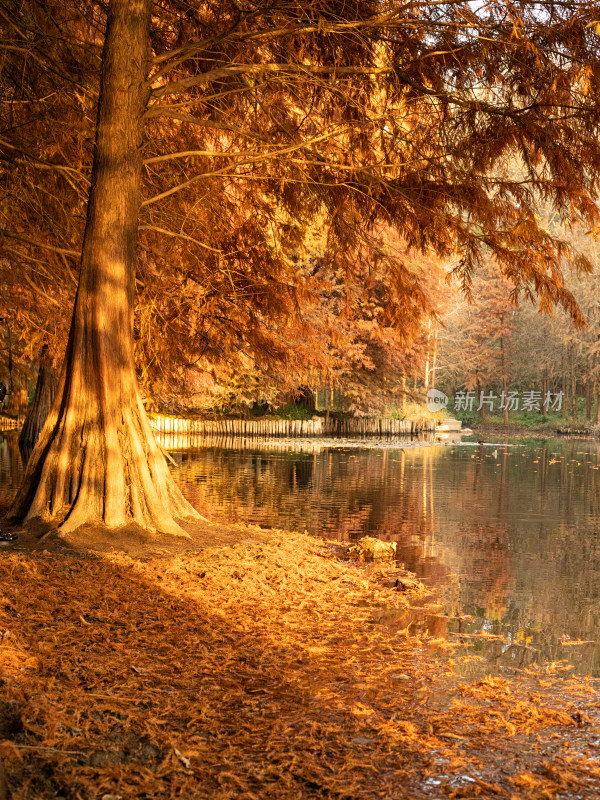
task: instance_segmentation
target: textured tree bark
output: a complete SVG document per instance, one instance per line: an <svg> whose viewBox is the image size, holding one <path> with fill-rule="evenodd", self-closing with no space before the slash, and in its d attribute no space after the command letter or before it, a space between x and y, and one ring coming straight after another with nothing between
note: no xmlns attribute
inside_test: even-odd
<svg viewBox="0 0 600 800"><path fill-rule="evenodd" d="M26 468L24 479L8 517L23 521L37 516L61 522L60 531L69 532L88 522L102 522L111 528L134 522L148 529L186 536L175 520L198 515L176 486L156 442L143 408L135 371L133 347L133 316L138 215L140 206L142 115L149 96L146 84L151 0L110 0L104 47L92 177L78 288L65 359L54 403Z"/></svg>
<svg viewBox="0 0 600 800"><path fill-rule="evenodd" d="M40 357L40 364L34 397L19 436L19 448L27 461L42 429L51 407L56 391L57 379L48 350L48 346L44 344Z"/></svg>
<svg viewBox="0 0 600 800"><path fill-rule="evenodd" d="M0 758L0 800L7 800L8 796L8 790L7 786L6 777L2 761Z"/></svg>

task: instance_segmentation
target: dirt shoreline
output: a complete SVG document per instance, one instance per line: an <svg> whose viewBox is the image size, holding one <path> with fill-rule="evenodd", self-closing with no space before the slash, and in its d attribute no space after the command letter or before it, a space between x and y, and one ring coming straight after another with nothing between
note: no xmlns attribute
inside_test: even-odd
<svg viewBox="0 0 600 800"><path fill-rule="evenodd" d="M408 605L427 608L436 598L420 590L411 594L395 591L396 565L366 567L340 561L340 546L306 535L238 526L197 526L191 542L129 540L127 552L104 540L92 551L86 539L71 547L49 540L21 551L4 547L0 552L0 748L12 800L133 798L406 798L479 797L522 798L596 796L600 793L600 771L596 756L599 729L597 683L567 677L558 665L512 680L494 677L472 682L457 678L452 669L452 646L443 640L414 634Z"/></svg>

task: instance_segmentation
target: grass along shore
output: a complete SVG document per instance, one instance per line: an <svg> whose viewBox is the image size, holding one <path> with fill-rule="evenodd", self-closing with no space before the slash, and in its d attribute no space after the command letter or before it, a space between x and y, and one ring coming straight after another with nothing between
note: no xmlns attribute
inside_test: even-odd
<svg viewBox="0 0 600 800"><path fill-rule="evenodd" d="M29 543L26 551L0 551L0 747L12 800L140 798L407 798L474 797L523 798L597 796L600 791L600 772L594 743L599 736L596 683L567 677L557 665L516 679L489 678L471 683L455 676L449 642L414 633L408 606L434 607L436 597L423 588L406 595L393 587L399 572L395 565L366 566L340 561L340 549L305 534L208 525L195 530L192 544L172 546L158 539L148 553L140 540L123 552L107 541L97 550Z"/></svg>
<svg viewBox="0 0 600 800"><path fill-rule="evenodd" d="M535 412L510 412L508 425L505 421L502 414L487 414L483 417L475 413L460 412L452 415L463 422L463 428L469 428L477 432L498 434L505 433L510 435L527 433L548 436L554 436L560 431L584 431L591 436L600 436L600 425L585 419L585 413L580 414L575 421L571 414L564 418L561 414L547 414Z"/></svg>

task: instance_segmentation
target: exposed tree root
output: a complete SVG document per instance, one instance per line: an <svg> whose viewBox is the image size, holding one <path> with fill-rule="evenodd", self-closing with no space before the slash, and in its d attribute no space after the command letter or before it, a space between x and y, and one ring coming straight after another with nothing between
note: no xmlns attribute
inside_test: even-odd
<svg viewBox="0 0 600 800"><path fill-rule="evenodd" d="M56 401L36 446L27 465L23 483L9 513L9 520L27 521L37 517L59 523L59 532L68 533L89 522L100 522L112 528L135 523L146 529L181 536L187 536L176 520L200 516L185 499L173 479L146 417L134 380L128 380L131 403L122 406L120 415L102 413L101 396L90 397L90 386L85 390L78 379L79 371L75 370L68 385L63 373Z"/></svg>

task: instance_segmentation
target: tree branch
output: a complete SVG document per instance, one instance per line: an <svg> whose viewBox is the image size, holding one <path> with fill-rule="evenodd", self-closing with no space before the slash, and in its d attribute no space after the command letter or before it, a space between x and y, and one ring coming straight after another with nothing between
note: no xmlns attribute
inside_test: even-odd
<svg viewBox="0 0 600 800"><path fill-rule="evenodd" d="M28 237L0 228L0 236L5 236L8 238L23 242L34 246L64 255L80 258L81 252L54 246L34 240Z"/></svg>
<svg viewBox="0 0 600 800"><path fill-rule="evenodd" d="M4 138L0 138L0 145L17 152L24 156L36 166L41 169L50 169L56 171L68 173L72 173L80 177L89 185L91 180L83 173L75 168L52 163L44 160L13 144ZM29 162L20 161L16 159L17 163L29 164Z"/></svg>
<svg viewBox="0 0 600 800"><path fill-rule="evenodd" d="M236 162L220 169L209 172L196 175L189 179L157 195L142 202L142 206L146 206L163 199L193 184L202 179L228 174L232 170L241 166L246 166L286 155L292 152L309 147L322 141L341 135L349 130L349 128L343 128L336 131L330 132L303 142Z"/></svg>
<svg viewBox="0 0 600 800"><path fill-rule="evenodd" d="M214 248L188 235L152 225L139 225L139 230L148 230L173 237L180 238L196 244L215 253L223 253L221 249Z"/></svg>
<svg viewBox="0 0 600 800"><path fill-rule="evenodd" d="M372 75L387 74L394 71L394 67L358 66L314 65L286 63L278 64L270 63L266 64L237 64L211 70L204 73L168 83L152 90L152 97L159 99L164 97L198 85L206 84L224 78L241 74L280 74L305 75L309 76L325 74L332 74L334 78L341 75Z"/></svg>

